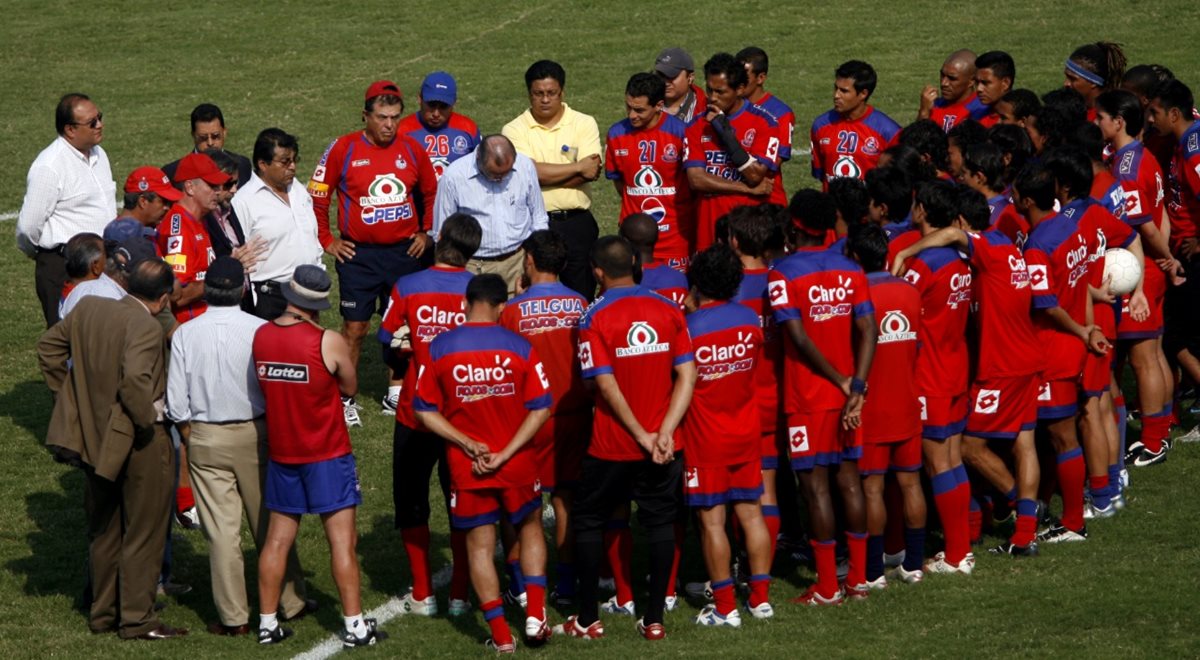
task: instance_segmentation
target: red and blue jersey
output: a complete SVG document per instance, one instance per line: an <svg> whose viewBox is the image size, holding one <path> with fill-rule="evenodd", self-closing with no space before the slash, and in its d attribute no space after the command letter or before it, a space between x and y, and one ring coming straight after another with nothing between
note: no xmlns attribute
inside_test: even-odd
<svg viewBox="0 0 1200 660"><path fill-rule="evenodd" d="M997 230L993 229L982 233L968 233L968 255L973 274L973 302L977 352L974 372L976 381L1022 376L1040 372L1042 363L1042 349L1031 317L1033 294L1025 258L1008 236Z"/></svg>
<svg viewBox="0 0 1200 660"><path fill-rule="evenodd" d="M459 158L472 153L481 140L480 133L475 122L464 115L452 112L444 127L432 131L421 121L419 113L415 113L402 119L398 127L398 132L407 135L423 146L438 180L447 166Z"/></svg>
<svg viewBox="0 0 1200 660"><path fill-rule="evenodd" d="M882 443L915 437L920 433L922 426L920 412L919 391L913 376L917 367L920 334L921 297L916 288L905 280L881 271L867 274L870 298L876 313L878 332L876 347L867 382L870 394L864 401L862 423L864 443Z"/></svg>
<svg viewBox="0 0 1200 660"><path fill-rule="evenodd" d="M1093 184L1089 193L1092 200L1098 204L1118 219L1124 220L1126 202L1124 196L1123 186L1111 173L1105 170L1096 174L1093 179Z"/></svg>
<svg viewBox="0 0 1200 660"><path fill-rule="evenodd" d="M894 144L902 127L881 111L869 106L865 115L855 120L846 119L835 110L831 110L814 120L811 130L812 176L822 182L823 189L827 190L829 181L835 178L846 177L862 179L868 171L875 168L883 151Z"/></svg>
<svg viewBox="0 0 1200 660"><path fill-rule="evenodd" d="M583 385L579 364L576 356L579 334L579 321L587 307L586 299L559 282L532 285L524 292L509 300L501 314L500 325L519 334L532 344L543 362L553 398L555 414L565 414L585 410L591 406L591 399Z"/></svg>
<svg viewBox="0 0 1200 660"><path fill-rule="evenodd" d="M1104 260L1107 249L1114 247L1128 247L1136 237L1136 232L1131 226L1111 213L1105 206L1092 199L1073 201L1064 206L1061 213L1078 219L1079 228L1089 242L1089 275L1091 287L1099 288L1103 285ZM1115 306L1106 304L1093 304L1093 323L1099 326L1105 337L1116 339L1117 323Z"/></svg>
<svg viewBox="0 0 1200 660"><path fill-rule="evenodd" d="M612 375L635 417L647 432L657 432L667 411L674 385L674 367L693 360L692 346L683 314L677 305L642 285L609 289L589 307L580 321L580 338L578 356L584 379L593 379L602 375ZM588 452L593 457L613 461L633 461L646 459L647 455L625 429L602 396L597 395L592 437Z"/></svg>
<svg viewBox="0 0 1200 660"><path fill-rule="evenodd" d="M395 244L411 238L418 231L432 227L434 202L437 188L437 177L423 146L400 131L389 145L378 146L370 142L361 130L338 138L330 145L320 159L307 187L317 220L318 238L324 248L334 239L329 227L329 211L332 193L336 192L338 200L338 224L341 238L369 244Z"/></svg>
<svg viewBox="0 0 1200 660"><path fill-rule="evenodd" d="M692 399L676 436L682 438L681 446L686 446L688 465L700 467L721 467L754 461L760 457L760 429L755 399L745 395L754 389L756 371L763 338L759 317L745 306L732 302L709 302L687 316L687 324L692 343L697 371L697 379Z"/></svg>
<svg viewBox="0 0 1200 660"><path fill-rule="evenodd" d="M413 404L417 411L438 411L457 429L474 441L487 445L492 452L503 451L531 411L549 408L552 403L548 381L536 350L522 337L495 324L471 322L439 336L429 348L429 364L422 371L418 385L419 390ZM460 490L502 488L527 485L536 482L536 468L532 443L527 443L495 473L479 477L472 472L473 459L454 443L447 443L447 454L452 483Z"/></svg>
<svg viewBox="0 0 1200 660"><path fill-rule="evenodd" d="M1029 235L1030 227L1027 219L1020 214L1007 193L1002 193L987 200L990 213L990 227L1002 233L1010 239L1018 249L1022 249Z"/></svg>
<svg viewBox="0 0 1200 660"><path fill-rule="evenodd" d="M938 247L923 250L907 262L908 268L904 276L920 292L922 306L920 331L922 343L916 374L917 385L924 396L951 397L960 395L968 389L969 355L966 338L966 332L971 300L971 271L957 250L947 247Z"/></svg>
<svg viewBox="0 0 1200 660"><path fill-rule="evenodd" d="M853 375L855 367L853 340L855 318L874 314L865 276L858 265L843 255L820 248L801 250L779 261L769 275L768 296L776 323L781 326L792 320L801 320L805 332L816 347L835 369L844 375ZM784 411L789 414L838 410L844 406L846 398L840 387L816 372L804 359L781 327L785 346L784 381Z"/></svg>
<svg viewBox="0 0 1200 660"><path fill-rule="evenodd" d="M156 238L157 251L170 266L175 277L182 287L197 281L203 284L208 266L216 257L211 241L204 223L196 218L181 204L175 203L168 211L158 227ZM177 322L182 323L203 314L208 304L200 298L182 306L172 305L172 310Z"/></svg>
<svg viewBox="0 0 1200 660"><path fill-rule="evenodd" d="M689 242L692 220L687 202L690 198L684 163L687 157L686 140L687 127L679 118L663 112L656 126L635 130L627 119L616 123L609 129L606 142L605 163L607 178L618 183L621 197L620 219L634 213L646 213L656 220L659 232L653 253L657 260L685 259L690 255Z"/></svg>
<svg viewBox="0 0 1200 660"><path fill-rule="evenodd" d="M1153 156L1147 157L1148 153L1142 142L1136 140L1113 153L1110 161L1111 173L1119 181L1124 193L1125 209L1125 221L1131 225L1136 226L1152 221L1158 227L1161 223L1165 194L1162 170Z"/></svg>
<svg viewBox="0 0 1200 660"><path fill-rule="evenodd" d="M1059 306L1077 323L1087 325L1087 312L1091 301L1088 289L1090 250L1086 234L1080 230L1078 221L1081 213L1055 214L1044 218L1033 227L1025 246L1024 253L1030 278L1034 309L1044 310ZM1042 314L1033 318L1045 359L1042 372L1046 380L1077 379L1081 373L1087 348L1079 338L1061 330Z"/></svg>
<svg viewBox="0 0 1200 660"><path fill-rule="evenodd" d="M930 115L930 119L936 123L947 133L955 126L965 120L972 119L979 121L989 112L989 108L980 101L975 93L971 93L967 99L954 103L949 103L939 96L933 103Z"/></svg>
<svg viewBox="0 0 1200 660"><path fill-rule="evenodd" d="M780 164L791 159L794 128L796 121L795 115L791 108L783 101L769 92L764 92L764 96L753 104L766 112L776 123L780 144L778 152L778 160ZM783 179L781 169L775 171L773 189L768 199L768 203L786 206L789 200L783 184Z"/></svg>
<svg viewBox="0 0 1200 660"><path fill-rule="evenodd" d="M690 287L686 275L665 263L656 261L642 266L642 274L641 285L676 303L682 309Z"/></svg>
<svg viewBox="0 0 1200 660"><path fill-rule="evenodd" d="M1171 163L1168 178L1170 194L1167 208L1171 226L1170 240L1173 252L1177 249L1183 239L1197 237L1197 222L1200 222L1200 121L1194 121L1177 143Z"/></svg>
<svg viewBox="0 0 1200 660"><path fill-rule="evenodd" d="M779 417L779 393L783 370L784 356L783 339L774 318L767 296L770 270L766 268L746 270L734 300L751 310L758 316L763 335L762 349L756 370L754 397L758 404L762 434L774 433Z"/></svg>
<svg viewBox="0 0 1200 660"><path fill-rule="evenodd" d="M472 274L461 268L436 265L425 270L402 277L394 285L378 331L378 339L387 347L396 333L406 326L410 334L412 362L406 372L397 410L397 422L416 429L417 423L411 409L420 369L429 365L429 348L436 337L464 323L466 319L465 291Z"/></svg>

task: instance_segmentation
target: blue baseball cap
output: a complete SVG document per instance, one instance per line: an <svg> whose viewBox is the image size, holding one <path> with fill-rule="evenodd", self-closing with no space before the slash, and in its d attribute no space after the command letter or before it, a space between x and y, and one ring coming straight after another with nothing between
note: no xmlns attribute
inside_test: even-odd
<svg viewBox="0 0 1200 660"><path fill-rule="evenodd" d="M103 240L116 243L120 243L133 238L144 238L144 227L140 222L133 218L125 217L110 222L105 228L103 232Z"/></svg>
<svg viewBox="0 0 1200 660"><path fill-rule="evenodd" d="M420 92L422 100L426 102L440 102L452 105L456 104L457 93L455 80L448 72L438 71L427 75L422 84Z"/></svg>

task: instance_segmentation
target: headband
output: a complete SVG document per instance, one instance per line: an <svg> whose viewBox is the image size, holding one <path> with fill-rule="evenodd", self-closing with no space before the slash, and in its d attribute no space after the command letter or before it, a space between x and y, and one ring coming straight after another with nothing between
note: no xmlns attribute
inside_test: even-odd
<svg viewBox="0 0 1200 660"><path fill-rule="evenodd" d="M1103 87L1105 83L1104 79L1095 73L1088 70L1069 58L1065 63L1066 70L1087 81L1099 87Z"/></svg>

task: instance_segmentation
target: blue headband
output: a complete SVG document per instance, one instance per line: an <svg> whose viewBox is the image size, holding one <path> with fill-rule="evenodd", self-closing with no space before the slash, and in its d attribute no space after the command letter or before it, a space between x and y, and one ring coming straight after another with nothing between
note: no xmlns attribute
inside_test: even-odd
<svg viewBox="0 0 1200 660"><path fill-rule="evenodd" d="M1103 87L1105 82L1103 78L1096 74L1085 69L1074 61L1069 58L1064 65L1066 69L1077 76L1099 87Z"/></svg>

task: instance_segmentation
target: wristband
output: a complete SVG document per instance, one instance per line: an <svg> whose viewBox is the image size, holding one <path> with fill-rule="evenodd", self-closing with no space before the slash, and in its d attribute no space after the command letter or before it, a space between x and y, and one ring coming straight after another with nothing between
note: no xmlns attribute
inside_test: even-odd
<svg viewBox="0 0 1200 660"><path fill-rule="evenodd" d="M864 396L867 394L868 386L864 380L855 377L851 379L849 387L851 393L859 394Z"/></svg>

